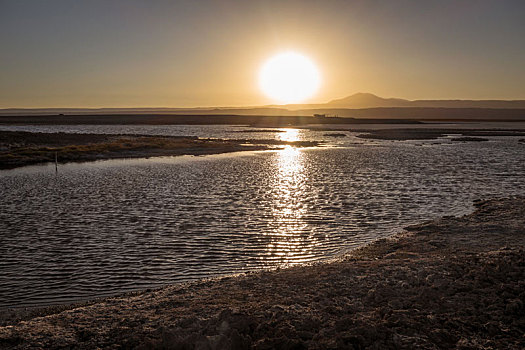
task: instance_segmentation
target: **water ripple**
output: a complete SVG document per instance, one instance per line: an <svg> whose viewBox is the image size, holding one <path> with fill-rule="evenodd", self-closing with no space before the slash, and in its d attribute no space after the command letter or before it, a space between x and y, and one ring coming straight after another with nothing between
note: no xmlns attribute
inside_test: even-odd
<svg viewBox="0 0 525 350"><path fill-rule="evenodd" d="M64 165L57 174L46 166L0 172L0 307L51 304L101 296L127 291L222 274L322 260L389 234L403 226L420 220L451 213L462 214L470 210L470 202L475 198L525 193L525 152L514 141L502 139L496 142L418 147L410 143L389 143L341 148L303 149L286 148L282 151L236 156L134 160L128 163L104 162Z"/></svg>

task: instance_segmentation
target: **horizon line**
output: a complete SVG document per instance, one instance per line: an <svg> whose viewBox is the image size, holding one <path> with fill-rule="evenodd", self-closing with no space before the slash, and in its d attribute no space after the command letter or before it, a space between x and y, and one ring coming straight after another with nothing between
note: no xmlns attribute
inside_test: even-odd
<svg viewBox="0 0 525 350"><path fill-rule="evenodd" d="M461 98L427 98L411 99L399 97L385 97L369 92L357 92L341 97L333 98L325 102L317 102L293 103L281 104L251 105L227 105L223 106L217 105L201 106L203 105L187 106L174 106L170 107L164 106L151 106L147 107L143 106L126 107L122 106L118 107L113 106L109 107L103 107L99 106L95 107L64 106L44 107L0 107L0 110L16 110L61 109L91 109L95 110L106 109L215 109L260 108L286 108L289 106L314 106L325 105L335 101L345 99L357 95L371 95L386 100L395 99L409 102L426 101L470 101L474 102L493 101L511 102L520 101L525 101L525 97L519 98L487 98L483 99ZM366 108L380 108L378 107L363 107ZM380 107L383 108L397 108L395 107Z"/></svg>

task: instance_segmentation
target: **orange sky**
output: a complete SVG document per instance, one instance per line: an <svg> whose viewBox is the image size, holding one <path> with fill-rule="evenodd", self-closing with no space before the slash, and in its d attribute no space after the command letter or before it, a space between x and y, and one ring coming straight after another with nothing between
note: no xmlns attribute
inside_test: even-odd
<svg viewBox="0 0 525 350"><path fill-rule="evenodd" d="M260 92L257 80L258 70L265 60L274 54L287 50L302 52L316 62L323 76L320 92L306 103L324 102L360 91L374 93L381 96L420 99L462 98L467 99L525 99L525 20L524 1L377 1L372 2L358 1L186 1L95 1L79 2L51 0L35 1L5 1L0 4L0 40L2 47L0 81L0 108L17 107L175 107L259 105L275 103Z"/></svg>

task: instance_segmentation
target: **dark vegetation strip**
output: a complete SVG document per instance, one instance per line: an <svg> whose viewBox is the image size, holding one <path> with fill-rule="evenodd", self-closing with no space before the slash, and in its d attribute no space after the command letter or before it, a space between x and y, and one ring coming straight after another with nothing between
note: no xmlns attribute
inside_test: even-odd
<svg viewBox="0 0 525 350"><path fill-rule="evenodd" d="M0 169L8 169L33 164L53 162L57 159L59 163L89 161L102 159L133 158L161 156L214 154L239 151L262 150L288 145L299 147L306 147L317 146L319 142L305 141L290 142L275 140L239 140L201 139L194 137L151 136L131 135L72 134L62 133L35 133L0 131Z"/></svg>

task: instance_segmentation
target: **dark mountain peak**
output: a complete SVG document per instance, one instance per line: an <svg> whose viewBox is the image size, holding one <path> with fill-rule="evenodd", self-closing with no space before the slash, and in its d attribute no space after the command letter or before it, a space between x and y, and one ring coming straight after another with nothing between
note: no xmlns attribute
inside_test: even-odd
<svg viewBox="0 0 525 350"><path fill-rule="evenodd" d="M370 93L359 92L343 98L330 101L325 106L332 108L348 108L352 109L371 108L377 108L381 107L385 108L408 107L441 108L525 108L525 100L515 100L511 101L505 100L463 100L459 99L449 100L410 100L395 98L383 98Z"/></svg>
<svg viewBox="0 0 525 350"><path fill-rule="evenodd" d="M390 98L386 99L373 94L371 93L359 92L352 95L339 99L332 100L327 104L337 106L343 106L349 108L363 108L380 107L405 106L410 102L406 100Z"/></svg>
<svg viewBox="0 0 525 350"><path fill-rule="evenodd" d="M359 92L349 96L338 99L335 99L329 102L330 103L348 102L359 101L368 101L373 100L375 101L380 100L384 100L384 99L378 96L371 93L363 92Z"/></svg>
<svg viewBox="0 0 525 350"><path fill-rule="evenodd" d="M374 94L367 92L358 92L356 93L351 95L345 98L368 98L383 99L378 96Z"/></svg>

